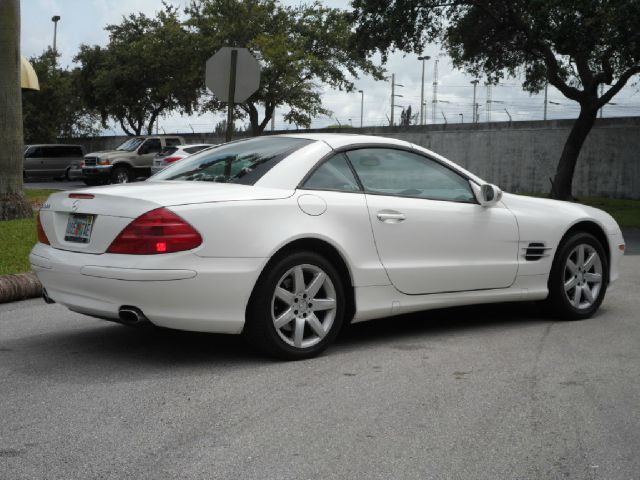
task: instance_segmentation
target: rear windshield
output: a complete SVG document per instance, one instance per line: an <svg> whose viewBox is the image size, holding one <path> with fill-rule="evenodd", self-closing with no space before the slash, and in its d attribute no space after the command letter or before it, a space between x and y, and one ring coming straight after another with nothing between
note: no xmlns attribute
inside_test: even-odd
<svg viewBox="0 0 640 480"><path fill-rule="evenodd" d="M248 185L253 185L271 168L281 160L293 152L313 142L307 139L283 137L259 137L226 144L197 153L173 165L152 177L153 180L205 181L209 182L236 183Z"/></svg>
<svg viewBox="0 0 640 480"><path fill-rule="evenodd" d="M174 146L167 146L162 149L157 155L157 157L165 157L170 155L174 153L178 150L178 148Z"/></svg>

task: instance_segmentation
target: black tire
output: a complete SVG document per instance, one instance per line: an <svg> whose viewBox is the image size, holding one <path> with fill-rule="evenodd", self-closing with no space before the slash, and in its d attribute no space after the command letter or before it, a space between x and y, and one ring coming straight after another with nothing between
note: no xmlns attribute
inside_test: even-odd
<svg viewBox="0 0 640 480"><path fill-rule="evenodd" d="M100 184L101 183L99 180L93 179L83 179L83 181L86 185L91 186L95 186Z"/></svg>
<svg viewBox="0 0 640 480"><path fill-rule="evenodd" d="M271 260L258 280L250 298L246 313L246 321L243 334L248 341L270 356L287 360L298 360L310 358L319 355L334 341L341 329L345 315L346 297L342 280L336 268L322 256L310 251L295 251ZM274 318L278 308L285 310L289 307L281 301L275 298L276 287L286 285L287 280L293 282L293 277L285 277L292 269L305 268L305 286L310 283L315 268L324 273L329 282L324 284L313 298L292 300L306 303L289 303L291 312L297 314L289 323L277 329ZM306 308L327 328L323 337L318 336L310 324L311 317L305 321L307 314L293 308ZM331 287L335 296L335 309L313 311L311 302L325 298L330 299ZM299 322L303 323L301 339L305 339L310 345L299 347L288 342L286 330L290 328L293 338ZM295 287L290 294L295 295ZM282 307L277 303L282 302Z"/></svg>
<svg viewBox="0 0 640 480"><path fill-rule="evenodd" d="M542 304L553 317L568 320L579 320L591 317L599 308L605 296L609 279L609 270L607 256L601 242L594 236L585 232L575 232L565 239L558 248L553 263L548 282L549 296ZM597 293L590 305L583 290L575 297L576 289L581 287L580 282L591 292L596 284L590 284L587 276L595 273L595 266L576 272L574 280L570 269L567 265L568 260L575 260L576 251L582 244L590 254L596 252L600 262L601 280ZM577 281L578 283L573 290L566 291L564 282ZM577 297L579 308L574 304ZM584 299L582 305L580 299ZM568 297L573 297L573 301Z"/></svg>
<svg viewBox="0 0 640 480"><path fill-rule="evenodd" d="M111 179L111 184L129 183L133 181L133 176L132 172L130 168L124 165L117 165L112 168L110 180Z"/></svg>
<svg viewBox="0 0 640 480"><path fill-rule="evenodd" d="M70 181L70 167L68 167L65 171L64 176L64 180L66 181Z"/></svg>

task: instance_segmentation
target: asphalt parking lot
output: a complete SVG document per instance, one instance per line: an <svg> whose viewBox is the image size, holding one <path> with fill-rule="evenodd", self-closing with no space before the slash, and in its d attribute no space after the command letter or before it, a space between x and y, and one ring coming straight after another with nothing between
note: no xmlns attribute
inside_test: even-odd
<svg viewBox="0 0 640 480"><path fill-rule="evenodd" d="M323 357L296 363L277 362L260 357L237 337L131 328L89 318L37 300L0 305L0 479L450 479L637 479L640 471L640 298L640 256L628 256L623 259L622 278L609 293L598 316L583 322L561 322L544 319L532 304L510 304L435 311L355 325Z"/></svg>

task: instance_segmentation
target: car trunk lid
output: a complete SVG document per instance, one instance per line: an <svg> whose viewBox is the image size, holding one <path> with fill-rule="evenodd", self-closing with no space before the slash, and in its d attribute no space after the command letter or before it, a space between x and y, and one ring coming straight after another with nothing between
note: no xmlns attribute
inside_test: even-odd
<svg viewBox="0 0 640 480"><path fill-rule="evenodd" d="M129 184L90 188L71 192L61 192L51 195L40 211L42 225L52 247L65 250L95 254L104 253L116 237L132 220L149 211L162 207L168 207L187 204L232 201L285 198L292 195L293 191L274 189L266 189L245 185L192 182L141 182Z"/></svg>

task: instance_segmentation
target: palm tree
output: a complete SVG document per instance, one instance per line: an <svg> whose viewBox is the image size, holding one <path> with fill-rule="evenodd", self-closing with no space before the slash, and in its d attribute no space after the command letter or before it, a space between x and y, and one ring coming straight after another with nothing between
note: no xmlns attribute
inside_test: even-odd
<svg viewBox="0 0 640 480"><path fill-rule="evenodd" d="M20 0L1 0L0 5L0 160L0 220L7 220L30 217L34 214L30 205L26 200L23 193L23 180L22 176L23 148L22 109L20 83Z"/></svg>

